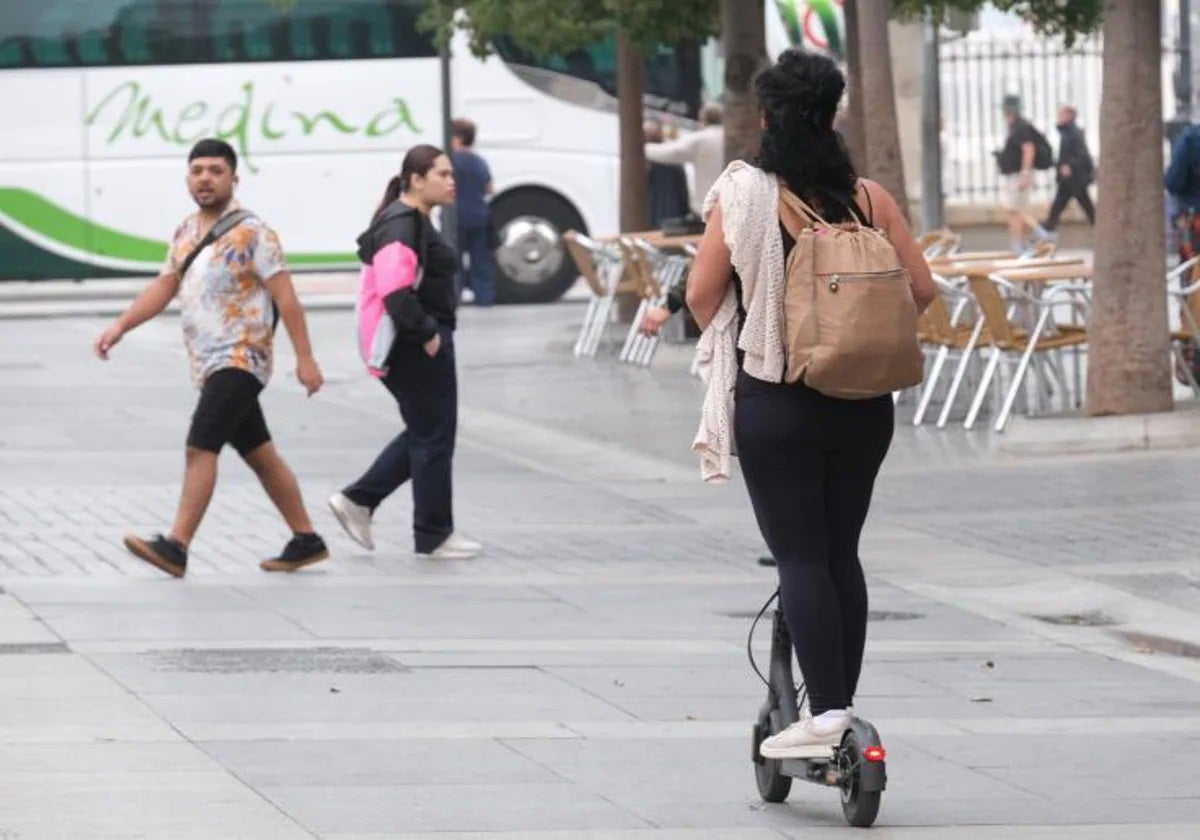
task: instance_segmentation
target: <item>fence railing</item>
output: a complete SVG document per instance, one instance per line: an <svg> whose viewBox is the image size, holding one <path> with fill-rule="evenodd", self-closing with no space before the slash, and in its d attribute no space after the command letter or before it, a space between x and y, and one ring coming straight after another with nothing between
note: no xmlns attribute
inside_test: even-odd
<svg viewBox="0 0 1200 840"><path fill-rule="evenodd" d="M1102 66L1100 44L1095 39L1077 43L1067 50L1060 41L1043 39L988 41L967 38L940 45L941 102L943 123L943 190L949 202L973 204L994 203L1001 197L1001 180L993 153L1003 146L1007 130L1000 106L1005 95L1019 95L1025 117L1044 133L1057 154L1058 138L1055 127L1057 107L1066 103L1079 109L1078 124L1083 128L1094 157L1099 153L1099 118ZM1035 178L1034 198L1049 199L1054 189L1053 173L1042 173ZM1164 63L1174 59L1164 54Z"/></svg>

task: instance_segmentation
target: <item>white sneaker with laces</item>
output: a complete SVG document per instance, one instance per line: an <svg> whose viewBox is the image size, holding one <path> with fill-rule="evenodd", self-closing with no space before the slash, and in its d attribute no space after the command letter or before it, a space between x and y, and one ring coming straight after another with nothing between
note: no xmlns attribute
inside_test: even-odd
<svg viewBox="0 0 1200 840"><path fill-rule="evenodd" d="M436 549L429 553L417 552L417 557L424 559L444 560L465 559L470 559L479 555L483 548L482 544L453 534Z"/></svg>
<svg viewBox="0 0 1200 840"><path fill-rule="evenodd" d="M760 746L760 755L769 759L825 758L831 756L833 748L840 743L845 732L850 727L851 715L847 708L828 711L816 717L806 715L783 731L764 740Z"/></svg>
<svg viewBox="0 0 1200 840"><path fill-rule="evenodd" d="M368 508L354 503L342 493L338 491L329 500L328 505L330 510L351 539L368 550L374 550L375 547L371 535L371 513Z"/></svg>

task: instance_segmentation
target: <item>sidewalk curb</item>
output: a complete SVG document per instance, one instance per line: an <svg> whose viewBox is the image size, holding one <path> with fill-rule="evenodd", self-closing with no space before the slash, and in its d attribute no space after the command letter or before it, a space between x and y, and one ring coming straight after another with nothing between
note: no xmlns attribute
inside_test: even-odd
<svg viewBox="0 0 1200 840"><path fill-rule="evenodd" d="M1118 416L1088 417L1078 414L1041 417L1014 417L1005 432L997 437L1001 452L1022 455L1055 455L1172 449L1200 447L1200 404L1182 403L1172 412Z"/></svg>

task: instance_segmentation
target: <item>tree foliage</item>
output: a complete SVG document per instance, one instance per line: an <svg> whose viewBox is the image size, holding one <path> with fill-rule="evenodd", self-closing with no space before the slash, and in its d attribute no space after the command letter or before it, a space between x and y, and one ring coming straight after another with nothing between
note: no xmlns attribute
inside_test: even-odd
<svg viewBox="0 0 1200 840"><path fill-rule="evenodd" d="M1039 34L1061 36L1068 47L1078 38L1098 31L1103 19L1104 0L990 0L991 5L1002 11L1014 13L1029 22ZM930 9L939 19L948 11L976 12L988 4L988 0L891 0L893 11L900 16L918 16Z"/></svg>
<svg viewBox="0 0 1200 840"><path fill-rule="evenodd" d="M472 52L480 56L490 54L492 40L499 36L509 36L521 47L538 52L560 52L578 49L610 35L619 29L625 33L634 47L646 53L656 45L692 39L699 40L717 34L719 23L719 0L432 0L422 18L422 27L436 32L443 42L458 28L467 31Z"/></svg>

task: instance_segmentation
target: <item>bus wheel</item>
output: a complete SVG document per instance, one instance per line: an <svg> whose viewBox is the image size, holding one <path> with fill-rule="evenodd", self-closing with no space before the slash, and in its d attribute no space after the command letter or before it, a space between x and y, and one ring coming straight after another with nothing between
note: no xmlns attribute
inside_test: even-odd
<svg viewBox="0 0 1200 840"><path fill-rule="evenodd" d="M492 202L492 212L497 238L495 257L497 269L496 288L498 303L543 303L557 300L578 280L578 271L561 240L562 234L571 229L586 233L581 217L572 204L553 192L536 189L524 189L505 194Z"/></svg>

